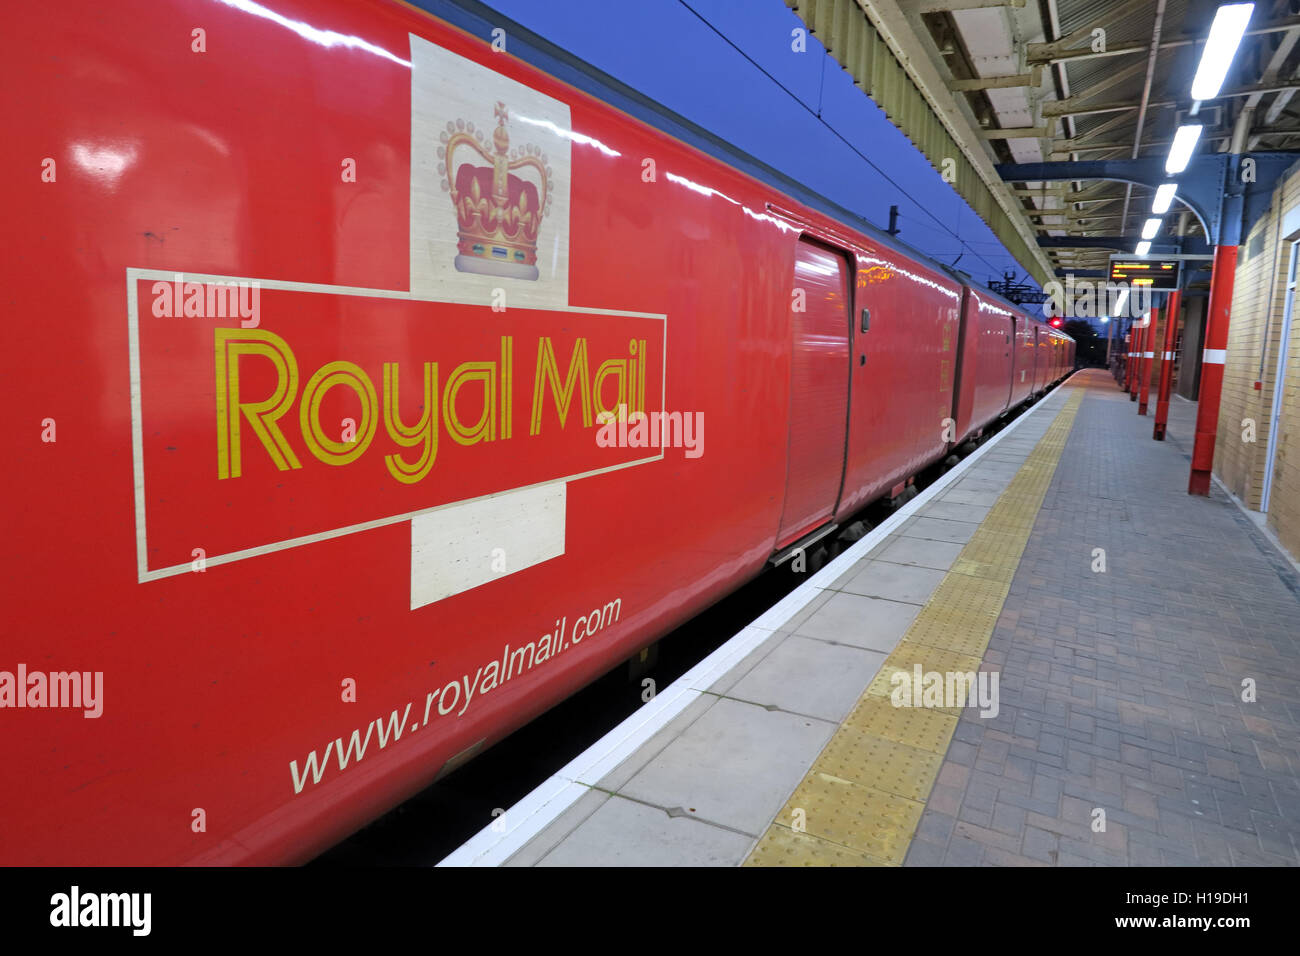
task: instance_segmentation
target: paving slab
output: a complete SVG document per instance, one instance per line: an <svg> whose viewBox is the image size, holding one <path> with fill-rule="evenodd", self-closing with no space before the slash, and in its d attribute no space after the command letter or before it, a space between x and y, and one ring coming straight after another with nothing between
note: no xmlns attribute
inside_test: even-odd
<svg viewBox="0 0 1300 956"><path fill-rule="evenodd" d="M921 608L918 601L906 602L876 598L845 592L837 592L795 632L801 636L847 644L871 650L888 651L893 649Z"/></svg>
<svg viewBox="0 0 1300 956"><path fill-rule="evenodd" d="M963 548L960 543L899 536L888 542L878 555L879 560L908 565L927 567L945 571L949 570ZM993 500L986 503L991 505Z"/></svg>
<svg viewBox="0 0 1300 956"><path fill-rule="evenodd" d="M617 791L621 794L662 809L684 808L690 816L756 836L767 826L836 728L836 722L795 714L722 697Z"/></svg>
<svg viewBox="0 0 1300 956"><path fill-rule="evenodd" d="M929 568L896 564L884 561L872 561L867 563L852 577L839 587L841 591L872 598L883 598L891 601L922 605L945 576L945 572Z"/></svg>
<svg viewBox="0 0 1300 956"><path fill-rule="evenodd" d="M867 650L844 643L833 644L795 634L789 637L727 692L727 696L734 699L779 708L790 713L814 716L837 724L845 718L860 696L863 688L877 673L886 656L883 652Z"/></svg>
<svg viewBox="0 0 1300 956"><path fill-rule="evenodd" d="M749 836L707 824L680 813L671 813L617 796L609 798L558 845L542 857L538 865L546 867L581 866L634 867L683 866L733 866L737 855L745 852L752 840Z"/></svg>

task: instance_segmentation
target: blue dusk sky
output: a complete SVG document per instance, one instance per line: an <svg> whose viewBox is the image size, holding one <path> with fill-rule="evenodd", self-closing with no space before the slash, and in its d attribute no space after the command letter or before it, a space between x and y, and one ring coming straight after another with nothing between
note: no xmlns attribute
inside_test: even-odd
<svg viewBox="0 0 1300 956"><path fill-rule="evenodd" d="M489 7L882 228L887 227L890 205L899 205L899 237L913 247L984 282L1013 270L1022 282L1028 275L976 214L810 34L805 53L792 50L792 31L804 24L781 0L646 0L612 3L607 0L484 0Z"/></svg>

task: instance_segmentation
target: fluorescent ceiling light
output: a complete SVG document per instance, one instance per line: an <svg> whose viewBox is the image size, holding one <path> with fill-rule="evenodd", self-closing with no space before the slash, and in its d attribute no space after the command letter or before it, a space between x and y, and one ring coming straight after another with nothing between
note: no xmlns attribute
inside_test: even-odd
<svg viewBox="0 0 1300 956"><path fill-rule="evenodd" d="M1141 233L1143 240L1149 240L1155 238L1159 231L1162 224L1162 219L1158 218L1148 218L1144 224Z"/></svg>
<svg viewBox="0 0 1300 956"><path fill-rule="evenodd" d="M1190 124L1179 127L1172 142L1165 166L1166 172L1170 174L1178 174L1185 170L1198 143L1203 127L1199 124Z"/></svg>
<svg viewBox="0 0 1300 956"><path fill-rule="evenodd" d="M1149 252L1151 245L1150 241L1142 241L1136 246L1134 254L1138 256L1146 256Z"/></svg>
<svg viewBox="0 0 1300 956"><path fill-rule="evenodd" d="M1153 214L1162 215L1168 211L1176 194L1177 188L1177 183L1165 183L1158 187L1154 198L1152 210Z"/></svg>
<svg viewBox="0 0 1300 956"><path fill-rule="evenodd" d="M1254 3L1233 3L1220 6L1213 21L1191 89L1191 95L1194 100L1212 100L1218 96L1230 65L1235 55L1254 8Z"/></svg>

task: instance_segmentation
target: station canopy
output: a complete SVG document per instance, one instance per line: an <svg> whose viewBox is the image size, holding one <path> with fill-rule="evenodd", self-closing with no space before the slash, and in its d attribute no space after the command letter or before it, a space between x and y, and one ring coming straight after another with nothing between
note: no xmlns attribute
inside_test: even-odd
<svg viewBox="0 0 1300 956"><path fill-rule="evenodd" d="M1112 254L1134 252L1128 238L1139 232L1152 207L1153 188L1114 180L1003 181L996 167L1006 164L1164 157L1176 130L1192 116L1191 86L1210 27L1221 3L1207 0L785 0L861 87L940 171L945 159L956 159L955 188L1040 283L1067 272L1106 275ZM1198 151L1227 151L1237 133L1239 151L1290 150L1300 146L1300 103L1292 103L1300 78L1300 16L1293 15L1289 0L1258 1L1218 97L1200 104L1193 121L1204 125ZM1164 221L1162 237L1205 237L1198 218L1175 205Z"/></svg>

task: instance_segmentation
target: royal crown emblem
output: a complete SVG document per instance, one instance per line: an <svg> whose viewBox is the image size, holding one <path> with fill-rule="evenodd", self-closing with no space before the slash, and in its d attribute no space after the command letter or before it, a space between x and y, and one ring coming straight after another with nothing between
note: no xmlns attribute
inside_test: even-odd
<svg viewBox="0 0 1300 956"><path fill-rule="evenodd" d="M486 149L484 131L462 119L447 123L438 151L442 190L449 192L458 220L458 254L454 260L457 271L535 280L540 276L537 266L537 243L542 220L549 210L553 191L553 174L540 149L533 145L512 149L507 128L508 110L503 102L496 103L494 111L498 124L491 134L495 154ZM472 164L472 152L487 162L487 166ZM514 173L528 173L527 179Z"/></svg>

